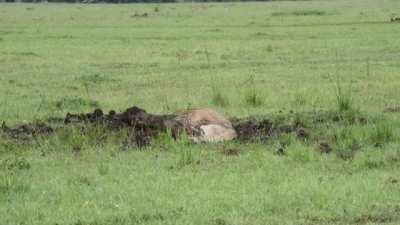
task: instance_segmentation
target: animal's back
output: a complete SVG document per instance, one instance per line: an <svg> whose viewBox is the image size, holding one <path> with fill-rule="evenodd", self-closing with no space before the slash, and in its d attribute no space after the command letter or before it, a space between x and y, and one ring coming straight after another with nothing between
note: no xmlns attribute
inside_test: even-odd
<svg viewBox="0 0 400 225"><path fill-rule="evenodd" d="M214 110L209 108L202 108L198 109L193 109L186 112L178 116L179 120L183 122L183 124L188 125L194 127L199 127L203 125L215 124L230 128L232 125L229 120L228 120Z"/></svg>
<svg viewBox="0 0 400 225"><path fill-rule="evenodd" d="M196 142L203 142L201 141L211 142L229 140L235 139L237 135L230 121L225 118L214 110L209 108L202 108L200 109L194 109L178 114L177 118L184 126L186 131L190 137L192 139Z"/></svg>

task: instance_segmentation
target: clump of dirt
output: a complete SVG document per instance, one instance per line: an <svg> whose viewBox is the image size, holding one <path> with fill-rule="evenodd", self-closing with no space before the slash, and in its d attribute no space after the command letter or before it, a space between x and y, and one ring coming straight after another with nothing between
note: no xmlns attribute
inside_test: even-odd
<svg viewBox="0 0 400 225"><path fill-rule="evenodd" d="M400 181L399 177L389 176L391 177L386 178L385 182L391 184L396 184L400 182Z"/></svg>
<svg viewBox="0 0 400 225"><path fill-rule="evenodd" d="M237 120L233 122L233 126L237 133L237 138L242 141L246 140L250 140L255 138L259 138L267 136L272 133L273 125L272 121L266 120L258 121L254 119L249 119L251 120Z"/></svg>
<svg viewBox="0 0 400 225"><path fill-rule="evenodd" d="M144 110L135 106L125 110L123 113L117 113L112 109L108 114L104 114L101 109L95 109L92 113L82 114L67 114L64 121L65 124L78 123L101 124L112 130L117 130L123 128L128 128L130 132L131 138L130 142L133 141L137 146L141 147L149 145L152 138L163 132L170 130L173 138L175 139L183 130L183 125L175 119L176 115L156 115L148 113Z"/></svg>
<svg viewBox="0 0 400 225"><path fill-rule="evenodd" d="M303 127L298 127L296 133L298 138L303 139L305 139L309 137L309 133L307 129Z"/></svg>
<svg viewBox="0 0 400 225"><path fill-rule="evenodd" d="M321 154L329 154L332 150L331 146L326 142L324 141L320 141L318 144L318 148Z"/></svg>
<svg viewBox="0 0 400 225"><path fill-rule="evenodd" d="M285 150L283 146L281 146L277 148L275 152L274 150L274 154L280 156L285 156L286 154Z"/></svg>
<svg viewBox="0 0 400 225"><path fill-rule="evenodd" d="M101 125L109 130L116 131L126 127L129 131L129 140L124 144L135 145L139 147L148 146L153 138L162 132L171 131L171 134L174 139L183 131L183 126L179 121L175 120L176 115L156 115L148 113L144 110L135 106L117 114L113 109L107 115L100 109L96 109L92 112L88 113L74 114L69 113L63 118L51 118L47 120L47 123L41 122L18 125L14 127L9 127L3 122L0 131L12 138L19 140L29 140L41 136L45 136L53 133L57 130L68 124L79 124L84 126L97 125Z"/></svg>
<svg viewBox="0 0 400 225"><path fill-rule="evenodd" d="M131 18L144 18L149 16L149 13L145 12L146 13L134 13L132 16L131 14Z"/></svg>
<svg viewBox="0 0 400 225"><path fill-rule="evenodd" d="M390 22L400 22L400 17L398 16L394 16L396 17L391 17L390 20Z"/></svg>
<svg viewBox="0 0 400 225"><path fill-rule="evenodd" d="M286 133L286 134L295 132L299 138L305 138L309 136L307 129L300 124L280 124L276 121L275 123L271 121L266 119L260 120L253 119L237 120L233 122L233 126L236 131L238 135L237 139L241 141L248 141L257 140L266 141L272 137L275 136Z"/></svg>
<svg viewBox="0 0 400 225"><path fill-rule="evenodd" d="M33 138L44 135L48 135L54 132L54 129L50 126L44 123L38 122L39 123L34 123L19 125L15 127L8 127L4 121L1 126L0 131L7 134L12 138L20 140L27 140L31 138Z"/></svg>

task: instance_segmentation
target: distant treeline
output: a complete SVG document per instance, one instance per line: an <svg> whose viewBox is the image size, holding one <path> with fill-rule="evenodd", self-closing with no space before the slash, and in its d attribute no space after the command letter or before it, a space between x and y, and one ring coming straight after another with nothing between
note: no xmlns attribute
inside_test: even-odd
<svg viewBox="0 0 400 225"><path fill-rule="evenodd" d="M279 0L0 0L0 2L18 2L39 3L47 2L52 3L164 3L183 2L231 2L262 1L281 1ZM303 1L301 0L291 0L294 1Z"/></svg>

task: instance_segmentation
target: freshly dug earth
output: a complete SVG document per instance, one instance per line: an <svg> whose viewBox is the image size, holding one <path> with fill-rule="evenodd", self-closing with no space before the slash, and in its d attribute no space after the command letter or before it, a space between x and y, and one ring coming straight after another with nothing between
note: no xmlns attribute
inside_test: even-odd
<svg viewBox="0 0 400 225"><path fill-rule="evenodd" d="M286 125L281 125L277 123L273 123L272 121L265 119L260 121L253 119L247 120L239 120L233 123L234 128L237 132L238 136L237 138L242 141L256 140L267 141L270 137L278 135L284 133L289 133L296 132L298 138L305 138L309 136L307 129L300 124Z"/></svg>
<svg viewBox="0 0 400 225"><path fill-rule="evenodd" d="M159 133L170 131L173 139L176 139L182 132L186 132L189 137L201 137L206 129L202 130L202 126L220 126L227 130L232 129L227 138L221 140L228 140L236 138L240 141L267 141L270 137L284 133L289 133L296 132L299 138L306 138L308 135L308 130L299 124L289 125L282 125L267 120L245 119L235 119L231 122L218 114L211 109L197 109L178 114L156 115L148 113L143 109L134 106L120 113L116 113L113 109L106 115L101 109L97 109L89 113L73 114L69 113L62 119L55 119L53 118L46 123L43 122L18 125L14 127L8 127L3 121L0 131L17 140L25 140L39 136L43 136L50 135L68 124L79 124L84 126L101 125L111 131L116 131L124 128L128 128L130 140L138 147L149 146L152 138L156 137ZM195 140L206 141L213 140L207 137ZM61 125L53 121L64 121Z"/></svg>
<svg viewBox="0 0 400 225"><path fill-rule="evenodd" d="M33 137L36 137L42 135L46 135L50 134L54 132L54 129L50 126L45 123L35 123L19 125L12 128L8 127L4 121L1 126L0 131L1 131L7 134L11 137L15 139L23 140L27 140Z"/></svg>
<svg viewBox="0 0 400 225"><path fill-rule="evenodd" d="M176 138L178 134L182 131L182 126L178 121L174 120L175 115L155 115L147 113L145 110L134 106L125 110L123 113L117 113L113 110L106 114L105 115L101 109L97 109L90 113L74 114L68 113L64 119L61 119L63 126L52 122L61 120L52 118L48 123L43 123L43 122L18 125L14 127L9 127L3 122L2 126L0 131L17 140L26 140L30 138L35 138L39 136L44 136L49 135L55 132L59 129L68 124L80 124L85 126L98 125L102 125L111 131L115 131L124 128L128 128L130 137L138 147L149 145L152 138L159 134L161 132L171 131L173 138Z"/></svg>
<svg viewBox="0 0 400 225"><path fill-rule="evenodd" d="M129 129L130 136L131 136L138 147L141 147L149 145L152 138L163 132L170 130L173 138L175 139L182 132L183 128L182 124L175 119L176 115L156 115L148 113L144 110L135 106L125 110L123 113L117 113L113 110L106 114L105 115L101 109L94 110L94 112L85 114L72 114L68 113L64 121L65 124L74 123L101 124L112 130L117 130L125 127Z"/></svg>

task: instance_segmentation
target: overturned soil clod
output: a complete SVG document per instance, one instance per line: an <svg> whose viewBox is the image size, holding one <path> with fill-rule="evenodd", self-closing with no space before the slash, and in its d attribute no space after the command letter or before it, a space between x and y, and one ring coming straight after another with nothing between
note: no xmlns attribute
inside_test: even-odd
<svg viewBox="0 0 400 225"><path fill-rule="evenodd" d="M299 138L304 138L308 137L308 133L307 129L303 127L299 124L292 124L294 125L286 124L280 124L266 119L260 120L251 119L247 120L236 120L233 124L234 128L238 135L238 140L245 141L259 140L266 141L270 138L277 135L290 133L295 132Z"/></svg>
<svg viewBox="0 0 400 225"><path fill-rule="evenodd" d="M46 135L50 134L54 132L54 129L50 126L44 123L35 123L19 125L14 127L8 127L5 122L3 122L0 131L1 131L7 134L11 137L15 139L25 140L27 139L36 137L42 135Z"/></svg>
<svg viewBox="0 0 400 225"><path fill-rule="evenodd" d="M400 22L400 17L398 16L394 16L396 17L391 17L390 20L390 22Z"/></svg>
<svg viewBox="0 0 400 225"><path fill-rule="evenodd" d="M153 138L161 132L171 131L172 138L176 138L183 129L182 125L175 119L175 115L155 115L147 113L145 110L134 106L121 113L117 113L113 110L106 114L100 109L96 109L90 113L85 113L77 114L67 113L64 119L56 118L52 118L45 122L32 123L19 125L12 127L7 126L4 121L1 127L0 132L14 139L21 140L27 140L41 136L45 136L54 133L58 129L62 129L63 126L72 125L78 125L87 127L93 125L99 125L104 126L107 130L114 131L120 130L124 128L128 129L129 136L130 140L126 142L133 143L139 147L148 146Z"/></svg>
<svg viewBox="0 0 400 225"><path fill-rule="evenodd" d="M117 113L112 110L107 114L104 114L101 109L95 109L92 113L82 114L74 114L68 113L65 118L64 123L67 124L79 123L96 124L100 124L105 126L111 130L117 130L123 128L128 128L130 132L131 138L138 147L148 146L153 138L162 132L171 131L171 135L175 140L178 135L183 130L183 126L175 119L176 115L156 115L148 113L144 110L135 106L125 110L123 113Z"/></svg>
<svg viewBox="0 0 400 225"><path fill-rule="evenodd" d="M331 146L326 142L324 141L320 141L318 144L318 148L321 154L329 154L332 150Z"/></svg>

